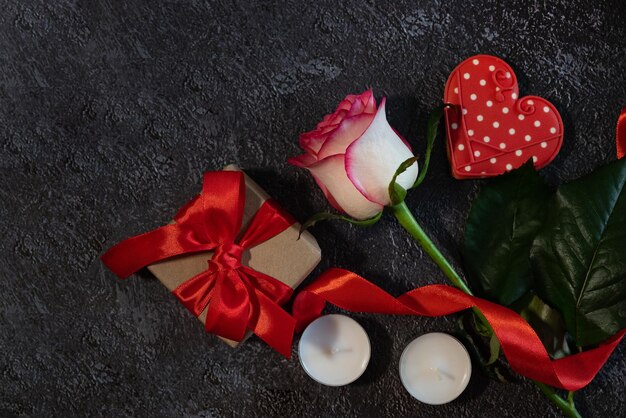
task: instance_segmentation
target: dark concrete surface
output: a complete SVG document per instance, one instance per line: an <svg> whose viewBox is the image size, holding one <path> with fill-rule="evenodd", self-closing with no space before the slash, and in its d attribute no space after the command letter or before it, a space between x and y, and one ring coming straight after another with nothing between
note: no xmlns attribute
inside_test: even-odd
<svg viewBox="0 0 626 418"><path fill-rule="evenodd" d="M98 256L116 241L166 223L176 210L199 190L202 171L237 162L300 220L328 206L306 173L285 164L286 157L298 154L297 133L310 129L347 94L373 87L378 98L387 95L389 121L422 153L425 123L429 110L441 101L445 79L458 62L478 52L500 55L516 69L522 93L542 95L557 105L567 129L562 153L543 173L555 184L576 177L614 158L614 125L620 108L626 104L626 7L623 1L363 1L270 2L5 0L0 2L0 232L0 416L274 416L278 417L319 416L526 417L559 415L530 382L500 385L475 372L468 390L457 400L445 406L426 406L412 399L402 388L397 371L399 356L408 342L423 332L453 330L455 318L431 319L353 315L365 326L373 342L373 359L365 375L347 388L320 387L305 375L296 358L287 362L256 338L235 351L215 339L147 273L120 282L99 263ZM325 224L314 229L325 256L316 274L331 265L358 271L395 295L423 284L445 282L443 276L392 219L387 217L368 231L341 224ZM458 262L463 222L480 182L452 180L442 145L439 141L425 186L409 195L409 205L447 255ZM581 412L590 417L626 416L625 344L621 344L592 384L575 395Z"/></svg>

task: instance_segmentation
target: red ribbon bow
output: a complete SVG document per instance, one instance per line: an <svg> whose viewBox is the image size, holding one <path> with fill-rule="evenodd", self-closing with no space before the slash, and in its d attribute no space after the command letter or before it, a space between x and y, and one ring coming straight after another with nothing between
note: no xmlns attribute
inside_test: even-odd
<svg viewBox="0 0 626 418"><path fill-rule="evenodd" d="M142 268L161 260L184 254L206 251L214 251L214 256L208 262L207 270L189 279L173 290L173 294L197 317L207 308L205 327L207 331L228 339L242 341L247 329L251 330L268 344L286 357L290 356L295 320L279 306L289 299L293 291L290 287L276 279L240 264L244 250L259 244L279 234L294 223L293 218L271 199L263 203L237 243L236 238L241 228L245 201L245 180L242 172L219 171L205 173L202 192L180 210L174 218L174 223L126 240L109 249L102 257L104 264L120 278L125 278Z"/></svg>

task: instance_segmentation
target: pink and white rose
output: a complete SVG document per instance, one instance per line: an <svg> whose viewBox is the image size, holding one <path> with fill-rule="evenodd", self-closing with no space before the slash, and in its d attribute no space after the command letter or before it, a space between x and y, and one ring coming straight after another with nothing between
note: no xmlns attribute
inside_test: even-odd
<svg viewBox="0 0 626 418"><path fill-rule="evenodd" d="M359 95L348 95L332 114L325 116L314 130L300 135L300 145L306 153L288 160L291 164L308 169L332 206L356 219L366 219L375 215L391 202L388 190L389 184L400 164L413 156L409 146L393 129L387 122L385 111L386 98L383 98L378 109L372 91L369 90ZM406 189L413 185L418 175L418 167L416 162L399 176L396 182Z"/></svg>

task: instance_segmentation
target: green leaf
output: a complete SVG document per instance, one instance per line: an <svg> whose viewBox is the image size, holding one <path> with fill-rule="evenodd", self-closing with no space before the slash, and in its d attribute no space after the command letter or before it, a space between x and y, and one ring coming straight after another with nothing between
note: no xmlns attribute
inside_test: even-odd
<svg viewBox="0 0 626 418"><path fill-rule="evenodd" d="M581 347L599 343L626 326L626 193L624 186L626 182L626 158L609 164L582 178L560 187L547 209L547 216L544 226L534 242L531 253L531 261L536 280L536 289L542 298L560 311L564 318L567 328L574 338L577 345Z"/></svg>
<svg viewBox="0 0 626 418"><path fill-rule="evenodd" d="M419 186L424 180L428 169L434 143L437 136L438 128L441 119L445 108L451 105L444 104L434 109L430 115L427 123L426 142L427 144L423 163L422 163L418 177L412 188Z"/></svg>
<svg viewBox="0 0 626 418"><path fill-rule="evenodd" d="M520 380L519 376L511 370L507 362L498 355L493 354L500 351L495 346L490 333L487 337L475 327L482 322L476 320L475 315L472 311L467 311L460 315L457 324L459 328L459 332L455 334L464 344L472 358L473 364L478 365L487 376L494 380L502 382L515 382Z"/></svg>
<svg viewBox="0 0 626 418"><path fill-rule="evenodd" d="M493 333L490 338L489 344L490 352L490 356L486 364L488 366L493 364L498 360L500 352L500 344L498 339L495 333Z"/></svg>
<svg viewBox="0 0 626 418"><path fill-rule="evenodd" d="M517 170L494 179L484 186L473 203L466 225L463 252L464 263L471 285L481 294L501 304L509 305L527 292L532 284L532 276L529 258L532 243L541 226L544 216L546 204L550 191L534 168L532 162L528 162Z"/></svg>
<svg viewBox="0 0 626 418"><path fill-rule="evenodd" d="M571 351L567 339L565 323L560 313L548 305L535 294L529 293L515 303L512 307L515 310L527 321L536 332L549 354L554 358L560 358L570 354Z"/></svg>
<svg viewBox="0 0 626 418"><path fill-rule="evenodd" d="M418 175L416 181L410 188L414 188L422 183L427 173L434 143L437 135L438 126L443 113L444 109L451 105L442 105L434 109L429 118L427 125L426 142L427 142L424 161ZM397 177L404 172L417 161L417 157L412 157L403 162L396 171L389 185L389 193L391 201L391 207L404 201L408 191L398 184L396 182Z"/></svg>
<svg viewBox="0 0 626 418"><path fill-rule="evenodd" d="M471 315L472 319L472 325L473 327L480 336L490 338L490 337L493 333L493 331L490 326L489 326L484 322L478 319L476 315L473 314Z"/></svg>
<svg viewBox="0 0 626 418"><path fill-rule="evenodd" d="M330 213L326 212L322 212L315 214L305 221L301 226L300 230L300 234L317 223L321 221L332 220L339 220L347 222L357 226L365 227L370 226L376 223L381 217L383 212L381 211L373 217L368 219L362 220L353 219L343 215Z"/></svg>
<svg viewBox="0 0 626 418"><path fill-rule="evenodd" d="M398 168L394 174L391 181L389 185L389 193L392 207L400 203L405 199L407 192L405 189L396 182L398 176L404 172L417 161L417 157L411 157L403 162Z"/></svg>

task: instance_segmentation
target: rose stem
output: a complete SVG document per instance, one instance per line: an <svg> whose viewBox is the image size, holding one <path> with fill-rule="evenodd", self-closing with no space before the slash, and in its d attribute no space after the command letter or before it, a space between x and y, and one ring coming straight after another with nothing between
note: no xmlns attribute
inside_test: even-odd
<svg viewBox="0 0 626 418"><path fill-rule="evenodd" d="M396 205L390 207L393 213L400 223L413 237L439 267L444 274L455 286L466 294L473 295L471 291L467 285L456 272L453 268L430 239L415 219L404 201Z"/></svg>
<svg viewBox="0 0 626 418"><path fill-rule="evenodd" d="M435 245L426 234L416 220L404 201L396 205L389 207L399 222L411 235L438 266L444 274L452 283L456 287L468 295L474 295L467 285L441 253ZM551 402L559 408L567 417L576 418L580 418L580 415L576 409L573 400L573 391L568 397L569 402L560 397L552 388L540 382L534 381L534 382ZM493 329L480 310L473 308L473 311L488 328L493 335Z"/></svg>
<svg viewBox="0 0 626 418"><path fill-rule="evenodd" d="M564 399L558 395L556 393L551 387L540 382L534 381L534 382L548 399L562 411L564 415L570 418L581 418L581 416L577 410L574 404L572 395L568 396L569 402ZM568 393L573 394L573 391Z"/></svg>

